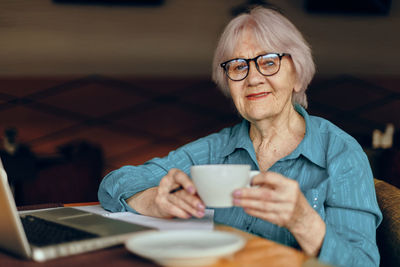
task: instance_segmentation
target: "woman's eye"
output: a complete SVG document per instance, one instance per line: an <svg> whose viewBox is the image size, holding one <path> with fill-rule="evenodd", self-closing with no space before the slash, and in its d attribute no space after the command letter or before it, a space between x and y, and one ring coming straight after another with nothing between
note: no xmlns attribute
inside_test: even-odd
<svg viewBox="0 0 400 267"><path fill-rule="evenodd" d="M273 61L264 61L258 64L263 67L267 67L274 66L275 64L275 62Z"/></svg>
<svg viewBox="0 0 400 267"><path fill-rule="evenodd" d="M241 65L239 67L238 65L236 69L238 70L242 70L245 69L245 66Z"/></svg>
<svg viewBox="0 0 400 267"><path fill-rule="evenodd" d="M240 65L236 65L234 68L235 71L241 71L246 69L247 67L247 65L245 64L238 64Z"/></svg>

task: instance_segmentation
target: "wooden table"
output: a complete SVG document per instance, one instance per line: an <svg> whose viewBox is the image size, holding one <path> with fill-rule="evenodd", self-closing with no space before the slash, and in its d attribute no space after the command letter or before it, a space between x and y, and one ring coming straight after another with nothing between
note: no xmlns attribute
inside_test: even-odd
<svg viewBox="0 0 400 267"><path fill-rule="evenodd" d="M303 252L297 250L277 243L239 230L228 226L216 225L215 229L224 231L233 232L238 234L245 238L247 242L244 248L236 253L231 257L227 259L222 259L217 263L212 266L215 267L258 266L266 266L270 267L280 266L284 267L289 266L301 266L305 261L309 259Z"/></svg>
<svg viewBox="0 0 400 267"><path fill-rule="evenodd" d="M230 257L221 259L215 264L209 267L235 267L262 266L275 267L302 266L313 267L326 266L317 261L316 259L307 257L303 252L251 234L247 233L231 227L222 225L216 225L215 229L223 231L234 232L244 237L247 241L245 247ZM115 247L109 248L87 253L56 259L41 263L20 259L0 250L0 267L7 266L22 266L59 267L82 266L89 267L94 266L98 267L103 266L121 267L124 266L135 267L158 266L156 263L133 254L126 250L124 246L120 245Z"/></svg>

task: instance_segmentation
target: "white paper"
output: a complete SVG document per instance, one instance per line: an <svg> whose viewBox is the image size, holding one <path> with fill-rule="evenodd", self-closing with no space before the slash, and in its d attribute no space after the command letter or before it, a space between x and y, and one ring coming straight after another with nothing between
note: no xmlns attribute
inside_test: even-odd
<svg viewBox="0 0 400 267"><path fill-rule="evenodd" d="M73 207L75 208L108 217L128 222L151 227L161 230L213 230L214 226L213 222L214 210L210 209L205 209L205 216L202 218L198 218L180 219L176 218L172 219L164 219L147 216L140 215L129 212L119 212L113 213L105 210L99 205L92 205L88 206Z"/></svg>

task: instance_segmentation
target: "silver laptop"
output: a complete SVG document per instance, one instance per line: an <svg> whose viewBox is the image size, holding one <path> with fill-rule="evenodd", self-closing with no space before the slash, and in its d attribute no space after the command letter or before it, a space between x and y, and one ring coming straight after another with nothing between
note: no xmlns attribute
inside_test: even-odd
<svg viewBox="0 0 400 267"><path fill-rule="evenodd" d="M108 218L102 216L72 208L63 207L59 208L27 212L19 214L17 211L14 199L9 186L7 176L0 159L0 249L5 250L21 257L35 260L36 261L44 261L56 258L95 250L120 244L124 242L135 232L152 229L151 228ZM47 224L43 230L41 224Z"/></svg>

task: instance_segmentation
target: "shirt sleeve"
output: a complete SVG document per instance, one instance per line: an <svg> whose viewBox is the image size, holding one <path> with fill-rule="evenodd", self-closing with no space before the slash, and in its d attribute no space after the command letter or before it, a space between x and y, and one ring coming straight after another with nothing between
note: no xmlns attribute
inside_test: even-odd
<svg viewBox="0 0 400 267"><path fill-rule="evenodd" d="M358 145L356 146L348 146L344 145L338 150L342 153L332 153L330 156L328 169L329 175L329 185L328 194L325 203L325 213L326 233L320 253L319 258L321 261L340 266L361 266L365 267L370 266L379 266L380 257L376 242L376 229L382 219L382 215L377 203L373 178L369 163L365 154Z"/></svg>
<svg viewBox="0 0 400 267"><path fill-rule="evenodd" d="M191 165L206 164L218 161L218 153L220 146L224 144L224 130L222 132L205 137L181 147L176 150L171 152L165 158L155 158L139 166L126 166L111 172L105 176L100 185L98 193L98 198L103 208L110 211L115 212L127 211L136 212L124 201L137 193L158 185L160 181L168 172L172 168L178 168L189 175Z"/></svg>

